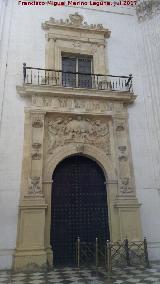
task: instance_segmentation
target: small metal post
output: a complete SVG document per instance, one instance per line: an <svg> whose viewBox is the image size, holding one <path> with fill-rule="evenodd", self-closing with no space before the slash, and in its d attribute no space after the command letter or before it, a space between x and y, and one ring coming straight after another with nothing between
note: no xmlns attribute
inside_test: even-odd
<svg viewBox="0 0 160 284"><path fill-rule="evenodd" d="M109 240L107 240L107 268L108 272L111 272L112 271L112 267L111 252L111 244Z"/></svg>
<svg viewBox="0 0 160 284"><path fill-rule="evenodd" d="M148 267L150 266L149 262L148 251L147 240L148 239L144 238L144 256L145 266Z"/></svg>
<svg viewBox="0 0 160 284"><path fill-rule="evenodd" d="M129 74L128 81L127 80L126 86L129 86L130 81L132 80L132 74Z"/></svg>
<svg viewBox="0 0 160 284"><path fill-rule="evenodd" d="M98 268L98 238L96 238L96 268Z"/></svg>
<svg viewBox="0 0 160 284"><path fill-rule="evenodd" d="M128 266L130 266L130 259L129 252L128 239L126 238L124 242L125 247L126 261Z"/></svg>
<svg viewBox="0 0 160 284"><path fill-rule="evenodd" d="M107 241L105 244L104 250L105 248L105 253L104 251L105 255L105 261L104 259L105 263L106 270L108 270L107 257Z"/></svg>
<svg viewBox="0 0 160 284"><path fill-rule="evenodd" d="M77 243L77 266L79 269L80 265L80 239L78 236Z"/></svg>
<svg viewBox="0 0 160 284"><path fill-rule="evenodd" d="M129 77L127 83L125 84L126 88L128 85L129 91L131 89L132 85L132 74L129 74Z"/></svg>
<svg viewBox="0 0 160 284"><path fill-rule="evenodd" d="M25 84L26 76L26 63L23 63L23 81Z"/></svg>

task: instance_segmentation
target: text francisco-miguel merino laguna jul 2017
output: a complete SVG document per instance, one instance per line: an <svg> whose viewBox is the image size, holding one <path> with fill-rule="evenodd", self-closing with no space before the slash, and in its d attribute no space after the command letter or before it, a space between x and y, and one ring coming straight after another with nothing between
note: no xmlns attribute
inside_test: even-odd
<svg viewBox="0 0 160 284"><path fill-rule="evenodd" d="M18 5L25 6L46 6L44 5L53 6L127 6L125 5L130 6L128 5L132 6L136 5L136 3L137 1L130 0L130 1L125 0L113 1L20 1L18 0Z"/></svg>

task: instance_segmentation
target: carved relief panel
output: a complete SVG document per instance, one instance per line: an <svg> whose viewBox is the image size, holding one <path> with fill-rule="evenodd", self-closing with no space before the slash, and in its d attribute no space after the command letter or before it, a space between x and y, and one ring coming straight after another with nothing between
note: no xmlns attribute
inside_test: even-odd
<svg viewBox="0 0 160 284"><path fill-rule="evenodd" d="M43 154L43 140L44 122L45 112L38 112L34 111L30 113L30 114L31 134L32 132L31 139L30 151L31 159L31 165L30 174L28 178L28 193L29 195L33 195L42 193L42 179L41 181L42 172L43 158L42 160Z"/></svg>
<svg viewBox="0 0 160 284"><path fill-rule="evenodd" d="M125 119L125 117L120 119L119 118L114 120L115 126L115 137L117 145L117 157L118 161L119 185L119 194L121 195L126 194L124 195L133 194L134 190L132 176L130 164L129 147L128 142L128 138L129 132L128 134L127 120L127 116Z"/></svg>
<svg viewBox="0 0 160 284"><path fill-rule="evenodd" d="M94 113L98 113L115 112L113 111L119 112L123 111L123 105L110 102L104 99L97 99L89 98L91 99L85 98L79 98L60 96L44 96L46 97L38 96L33 96L32 99L32 105L38 107L42 107L49 108L54 110L63 111L67 110L68 111L72 111L77 110L83 113L85 112L87 113L89 112Z"/></svg>
<svg viewBox="0 0 160 284"><path fill-rule="evenodd" d="M106 155L110 155L111 151L110 142L110 135L109 124L106 118L99 118L101 117L91 118L90 116L72 115L51 115L47 115L45 124L46 132L45 136L46 138L46 151L47 155L53 154L55 149L67 144L78 144L78 147L82 149L83 145L88 144L86 145L91 145L97 147L103 151Z"/></svg>

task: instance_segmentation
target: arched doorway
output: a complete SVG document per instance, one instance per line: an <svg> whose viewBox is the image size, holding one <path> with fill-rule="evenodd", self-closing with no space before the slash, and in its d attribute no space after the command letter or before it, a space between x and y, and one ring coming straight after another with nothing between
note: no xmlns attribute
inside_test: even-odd
<svg viewBox="0 0 160 284"><path fill-rule="evenodd" d="M96 237L102 240L109 240L108 210L107 205L107 196L104 173L97 163L87 157L79 155L71 156L65 159L58 164L53 174L52 198L51 202L52 206L51 215L51 244L53 252L54 265L73 265L75 262L75 243L77 238L80 237L81 241L88 242L95 242Z"/></svg>

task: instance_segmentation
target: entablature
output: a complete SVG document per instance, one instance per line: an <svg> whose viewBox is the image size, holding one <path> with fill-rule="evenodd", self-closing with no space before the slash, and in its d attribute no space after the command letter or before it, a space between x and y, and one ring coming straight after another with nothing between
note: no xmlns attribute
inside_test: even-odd
<svg viewBox="0 0 160 284"><path fill-rule="evenodd" d="M24 85L23 87L17 86L17 91L21 96L25 96L29 97L33 100L29 109L35 111L42 111L56 113L62 113L87 115L89 114L97 116L105 116L112 117L116 115L120 115L120 117L127 116L127 105L131 103L135 100L136 96L128 92L110 92L93 90L89 90L69 88L64 88L60 87L52 88L54 87Z"/></svg>
<svg viewBox="0 0 160 284"><path fill-rule="evenodd" d="M30 97L33 96L40 96L44 98L48 96L53 97L58 96L59 98L65 96L66 99L71 98L69 97L78 98L93 99L109 101L114 101L121 102L127 104L133 103L135 101L136 97L134 94L126 91L114 91L98 90L94 89L74 88L66 88L59 86L43 86L29 85L25 84L22 86L17 86L17 91L19 95L24 96Z"/></svg>

